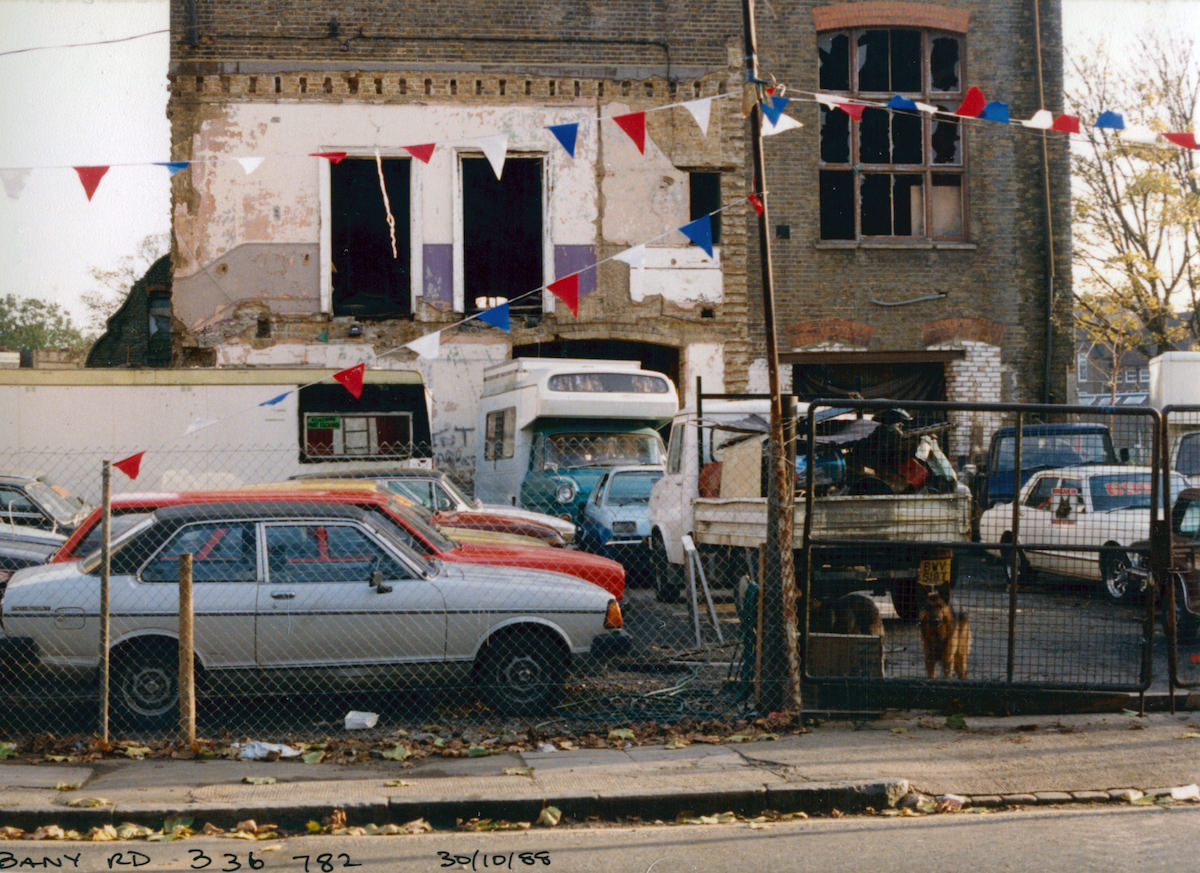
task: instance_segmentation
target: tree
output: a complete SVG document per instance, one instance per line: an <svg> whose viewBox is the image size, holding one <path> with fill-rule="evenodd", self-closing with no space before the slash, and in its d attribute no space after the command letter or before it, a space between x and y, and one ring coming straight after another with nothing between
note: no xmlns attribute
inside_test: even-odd
<svg viewBox="0 0 1200 873"><path fill-rule="evenodd" d="M21 298L8 294L0 298L0 346L16 350L30 350L67 347L77 348L85 345L84 337L74 325L68 313L58 304L31 298Z"/></svg>
<svg viewBox="0 0 1200 873"><path fill-rule="evenodd" d="M151 234L142 240L133 254L123 256L115 267L109 269L93 268L90 274L97 287L81 295L81 300L87 311L87 320L83 330L93 338L102 335L107 328L107 319L121 307L135 282L141 280L151 266L167 250L168 240L167 234Z"/></svg>
<svg viewBox="0 0 1200 873"><path fill-rule="evenodd" d="M1200 66L1193 41L1176 36L1149 34L1136 39L1134 49L1116 62L1103 47L1097 53L1070 59L1074 82L1067 96L1070 111L1085 120L1083 135L1086 143L1075 148L1073 158L1073 234L1078 313L1081 325L1090 338L1114 349L1135 349L1148 357L1195 342L1200 333L1200 178L1196 174L1196 152L1135 131L1182 132L1194 130L1194 117L1200 94ZM1090 125L1105 111L1122 111L1127 129L1120 134ZM1174 313L1187 313L1182 327Z"/></svg>

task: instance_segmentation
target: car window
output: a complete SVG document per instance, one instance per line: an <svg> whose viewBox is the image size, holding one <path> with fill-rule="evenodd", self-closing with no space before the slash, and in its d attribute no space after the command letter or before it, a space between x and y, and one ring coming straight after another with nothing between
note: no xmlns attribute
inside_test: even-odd
<svg viewBox="0 0 1200 873"><path fill-rule="evenodd" d="M380 545L356 526L321 523L270 525L265 528L268 562L268 579L273 584L345 582L369 582L374 572L379 571L384 579L397 579L410 575Z"/></svg>
<svg viewBox="0 0 1200 873"><path fill-rule="evenodd" d="M40 518L42 514L30 498L21 490L4 488L0 490L0 503L6 516L17 520L31 518Z"/></svg>
<svg viewBox="0 0 1200 873"><path fill-rule="evenodd" d="M1176 513L1177 532L1184 537L1195 540L1200 540L1200 501L1190 500L1183 504L1182 514Z"/></svg>
<svg viewBox="0 0 1200 873"><path fill-rule="evenodd" d="M442 483L433 482L429 483L433 497L434 505L437 511L450 511L456 509L459 505L446 491Z"/></svg>
<svg viewBox="0 0 1200 873"><path fill-rule="evenodd" d="M102 521L98 518L96 522L86 534L76 545L72 551L70 557L77 558L90 554L101 546L103 531ZM112 515L110 522L110 537L114 539L121 534L130 529L150 514L148 510L141 510L134 512L130 512Z"/></svg>
<svg viewBox="0 0 1200 873"><path fill-rule="evenodd" d="M178 582L179 557L189 552L192 556L193 578L194 582L251 582L256 580L256 546L254 524L250 522L229 522L217 521L188 525L177 531L143 568L140 575L143 582Z"/></svg>
<svg viewBox="0 0 1200 873"><path fill-rule="evenodd" d="M1025 501L1025 505L1037 509L1049 509L1053 495L1053 490L1058 481L1057 477L1049 476L1038 479L1030 491Z"/></svg>
<svg viewBox="0 0 1200 873"><path fill-rule="evenodd" d="M1180 437L1175 465L1177 470L1186 476L1200 474L1200 432L1186 434Z"/></svg>
<svg viewBox="0 0 1200 873"><path fill-rule="evenodd" d="M433 497L429 483L406 479L393 479L387 481L387 487L399 495L406 497L428 508L434 508Z"/></svg>
<svg viewBox="0 0 1200 873"><path fill-rule="evenodd" d="M623 472L613 477L607 497L607 502L616 504L648 502L654 483L660 479L662 474L657 471Z"/></svg>
<svg viewBox="0 0 1200 873"><path fill-rule="evenodd" d="M1098 512L1129 508L1144 507L1149 508L1151 504L1152 481L1150 473L1131 473L1092 477L1090 485L1093 508Z"/></svg>

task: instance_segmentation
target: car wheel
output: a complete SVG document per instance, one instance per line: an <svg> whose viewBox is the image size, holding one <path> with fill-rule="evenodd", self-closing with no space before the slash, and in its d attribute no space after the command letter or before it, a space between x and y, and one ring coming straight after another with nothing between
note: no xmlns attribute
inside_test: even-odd
<svg viewBox="0 0 1200 873"><path fill-rule="evenodd" d="M890 591L893 606L899 618L904 622L909 623L917 621L922 607L927 596L927 590L914 579L900 579L893 584Z"/></svg>
<svg viewBox="0 0 1200 873"><path fill-rule="evenodd" d="M651 541L651 551L650 570L652 574L656 598L659 602L672 603L677 601L683 589L684 577L682 566L673 564L669 560L665 545L660 535L655 534Z"/></svg>
<svg viewBox="0 0 1200 873"><path fill-rule="evenodd" d="M1113 604L1132 603L1138 595L1137 585L1132 584L1127 572L1131 565L1130 557L1122 550L1114 548L1108 551L1102 552L1100 557L1101 573L1104 595Z"/></svg>
<svg viewBox="0 0 1200 873"><path fill-rule="evenodd" d="M503 715L527 715L542 712L554 703L561 691L567 664L567 656L561 640L547 631L537 630L528 632L512 631L504 632L491 639L481 654L476 678L482 695L490 707Z"/></svg>
<svg viewBox="0 0 1200 873"><path fill-rule="evenodd" d="M112 705L118 717L131 727L153 729L169 727L177 716L179 703L178 656L174 646L165 644L143 645L131 650L114 653L110 687Z"/></svg>

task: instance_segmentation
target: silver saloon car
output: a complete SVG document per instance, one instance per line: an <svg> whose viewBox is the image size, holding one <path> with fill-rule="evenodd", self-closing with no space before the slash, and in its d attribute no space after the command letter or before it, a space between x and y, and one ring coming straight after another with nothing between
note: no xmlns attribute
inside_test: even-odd
<svg viewBox="0 0 1200 873"><path fill-rule="evenodd" d="M158 727L172 723L178 706L178 582L181 555L191 555L197 671L203 690L256 696L314 690L371 689L413 683L472 681L492 708L509 713L535 713L553 702L573 661L598 661L627 647L619 605L605 590L568 575L522 568L443 563L415 554L382 516L333 500L327 503L255 502L184 505L159 509L112 543L110 568L111 699L114 710L133 726ZM100 557L96 552L86 559L21 570L9 580L0 607L4 637L35 653L38 672L95 683L99 665Z"/></svg>

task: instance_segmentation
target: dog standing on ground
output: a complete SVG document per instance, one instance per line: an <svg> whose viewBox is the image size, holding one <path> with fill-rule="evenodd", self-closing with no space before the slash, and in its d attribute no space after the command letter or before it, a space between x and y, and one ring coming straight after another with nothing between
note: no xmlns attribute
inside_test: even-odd
<svg viewBox="0 0 1200 873"><path fill-rule="evenodd" d="M948 598L937 592L932 592L928 596L919 614L919 627L926 672L929 678L934 678L938 663L942 668L943 676L949 679L952 673L962 680L966 678L968 656L971 643L970 627L966 611L954 612L949 605Z"/></svg>

